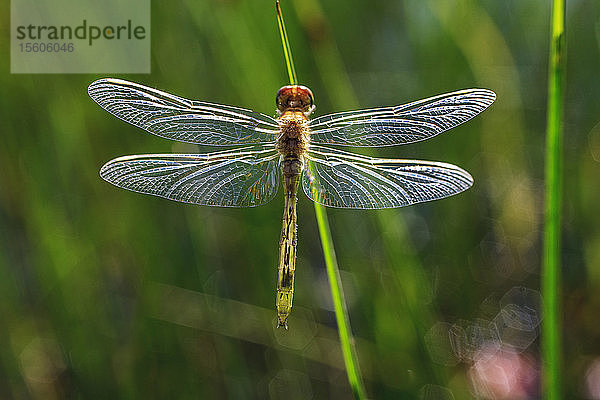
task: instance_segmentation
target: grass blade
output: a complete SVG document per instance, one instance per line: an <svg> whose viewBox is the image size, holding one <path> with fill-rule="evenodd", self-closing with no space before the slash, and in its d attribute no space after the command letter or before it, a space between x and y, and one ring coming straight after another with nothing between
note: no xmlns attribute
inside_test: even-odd
<svg viewBox="0 0 600 400"><path fill-rule="evenodd" d="M360 372L355 348L351 333L347 309L342 287L339 270L337 262L325 209L323 206L315 202L314 204L321 242L323 250L330 289L331 291L344 361L350 385L356 399L365 399L366 395Z"/></svg>
<svg viewBox="0 0 600 400"><path fill-rule="evenodd" d="M288 38L282 11L280 5L279 0L276 0L276 12L279 30L282 43L285 61L290 83L290 85L297 85L297 80L296 73Z"/></svg>
<svg viewBox="0 0 600 400"><path fill-rule="evenodd" d="M542 276L542 290L544 298L544 321L542 329L542 357L543 361L542 372L544 399L553 400L561 398L561 367L560 352L561 344L560 297L561 266L560 259L561 242L560 238L562 198L562 134L561 129L563 114L563 81L565 69L565 0L554 0L552 8L552 28L549 65L546 145L545 192L545 222Z"/></svg>

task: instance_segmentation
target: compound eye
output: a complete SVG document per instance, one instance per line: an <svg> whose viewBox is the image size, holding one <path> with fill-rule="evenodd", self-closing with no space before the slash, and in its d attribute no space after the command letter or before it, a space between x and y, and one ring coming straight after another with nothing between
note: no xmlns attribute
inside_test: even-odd
<svg viewBox="0 0 600 400"><path fill-rule="evenodd" d="M288 87L283 87L277 92L276 101L276 106L280 109L285 108L287 105L288 100L289 102L289 92Z"/></svg>
<svg viewBox="0 0 600 400"><path fill-rule="evenodd" d="M313 102L312 95L311 97L310 93L307 93L304 100L306 104L308 107L312 106Z"/></svg>
<svg viewBox="0 0 600 400"><path fill-rule="evenodd" d="M304 90L303 95L303 99L308 106L309 107L313 106L314 102L314 97L312 91L307 87L303 87Z"/></svg>

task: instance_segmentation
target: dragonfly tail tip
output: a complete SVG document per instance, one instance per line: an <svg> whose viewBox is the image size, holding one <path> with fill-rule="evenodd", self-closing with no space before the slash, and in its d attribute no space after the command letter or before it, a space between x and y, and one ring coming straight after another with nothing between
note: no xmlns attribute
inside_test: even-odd
<svg viewBox="0 0 600 400"><path fill-rule="evenodd" d="M277 324L277 328L283 327L286 330L288 330L288 326L287 321L283 321L283 322L279 320L278 320Z"/></svg>

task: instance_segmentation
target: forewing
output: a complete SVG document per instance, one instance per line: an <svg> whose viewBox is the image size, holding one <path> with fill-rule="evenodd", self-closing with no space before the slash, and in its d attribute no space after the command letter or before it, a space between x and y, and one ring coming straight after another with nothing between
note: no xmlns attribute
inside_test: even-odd
<svg viewBox="0 0 600 400"><path fill-rule="evenodd" d="M252 207L267 203L277 192L279 179L278 154L273 147L255 146L256 148L249 148L205 154L159 154L124 156L110 161L99 170L101 177L116 186L133 191L157 196L177 201L203 205L230 207Z"/></svg>
<svg viewBox="0 0 600 400"><path fill-rule="evenodd" d="M425 140L467 121L480 113L493 103L496 97L495 93L486 89L467 89L430 98L394 107L377 108L331 114L314 119L309 122L311 133L311 142L317 143L350 146L389 146L410 143Z"/></svg>
<svg viewBox="0 0 600 400"><path fill-rule="evenodd" d="M278 130L277 121L266 115L249 110L230 106L193 101L128 81L108 78L95 81L88 88L89 96L106 110L121 119L156 135L166 138L195 144L219 146L224 145L263 143L272 143Z"/></svg>
<svg viewBox="0 0 600 400"><path fill-rule="evenodd" d="M469 188L474 183L470 174L458 167L450 164L416 160L386 159L367 157L320 146L311 146L306 158L306 165L302 181L303 189L308 197L322 205L339 208L368 209L394 208L444 198L461 192Z"/></svg>

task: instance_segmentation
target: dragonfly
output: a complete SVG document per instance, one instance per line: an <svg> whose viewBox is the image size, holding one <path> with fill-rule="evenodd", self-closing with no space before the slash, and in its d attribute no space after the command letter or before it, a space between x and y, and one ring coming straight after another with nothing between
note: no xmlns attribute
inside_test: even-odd
<svg viewBox="0 0 600 400"><path fill-rule="evenodd" d="M243 108L187 99L136 83L118 79L106 78L93 82L87 90L91 98L111 114L154 135L173 140L200 145L226 147L223 151L195 154L162 154L128 155L113 159L101 167L99 176L117 187L181 202L217 207L254 207L267 203L275 197L281 180L283 189L284 205L282 228L279 244L276 293L277 326L287 328L287 320L292 308L297 240L297 224L296 205L299 185L310 200L329 207L356 209L380 209L402 207L443 198L460 193L472 186L474 180L468 172L452 164L420 160L376 158L345 151L338 147L375 147L399 145L426 140L469 120L491 105L497 97L493 91L485 89L466 89L396 106L333 113L309 119L315 108L313 92L303 85L284 85L276 95L276 117Z"/></svg>

